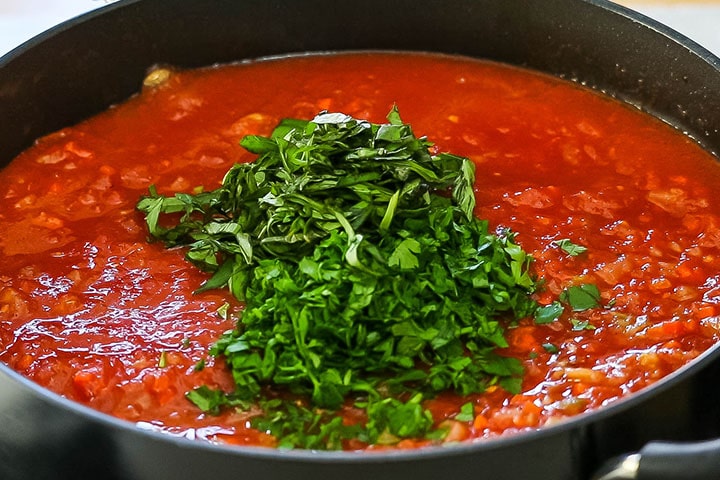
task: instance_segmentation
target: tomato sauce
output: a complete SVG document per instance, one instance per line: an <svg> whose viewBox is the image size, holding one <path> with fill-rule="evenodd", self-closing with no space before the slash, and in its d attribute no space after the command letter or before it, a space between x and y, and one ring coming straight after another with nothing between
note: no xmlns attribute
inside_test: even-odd
<svg viewBox="0 0 720 480"><path fill-rule="evenodd" d="M167 250L160 243L148 243L142 216L133 207L153 183L161 194L217 188L230 165L253 160L237 143L245 134L268 134L282 117L311 118L321 110L337 111L381 123L394 103L417 134L426 135L440 149L469 157L477 163L476 214L498 228L511 227L519 244L534 256L533 271L546 282L537 298L547 304L571 284L590 283L598 285L606 308L583 312L566 312L559 321L538 326L529 319L507 330L510 346L503 353L521 358L526 370L521 394L512 395L498 387L473 397L475 418L467 423L451 419L468 400L448 393L428 402L437 423L446 423L450 430L447 440L483 439L538 428L610 403L655 382L693 359L717 342L720 332L720 210L713 193L720 184L720 171L716 159L667 125L636 110L574 84L512 67L462 58L417 54L355 54L293 57L173 73L167 79L94 118L42 138L0 173L0 360L37 383L68 398L149 429L203 441L273 446L273 437L249 428L250 412L227 411L218 416L205 415L183 397L186 392L203 384L231 389L232 381L223 364L207 356L208 347L234 322L221 312L227 303L231 313L242 307L225 291L192 294L207 276L184 261L182 250ZM565 238L588 249L573 258L552 243ZM397 448L418 447L426 442L405 440Z"/></svg>

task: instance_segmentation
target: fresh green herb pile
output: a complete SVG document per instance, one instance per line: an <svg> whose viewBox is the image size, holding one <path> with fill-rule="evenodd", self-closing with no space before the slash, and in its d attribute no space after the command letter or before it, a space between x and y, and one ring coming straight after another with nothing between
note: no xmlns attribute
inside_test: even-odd
<svg viewBox="0 0 720 480"><path fill-rule="evenodd" d="M246 136L240 144L259 157L252 163L234 165L217 191L164 197L153 190L137 204L145 215L150 234L170 246L187 245L187 260L214 274L199 290L228 287L245 305L234 330L221 337L209 353L225 358L237 387L230 393L203 387L188 393L188 398L205 411L259 404L264 413L254 418L253 425L278 437L281 447L340 448L344 439L355 438L368 443L391 443L403 438L438 438L430 414L422 407L422 400L447 389L463 395L482 392L495 383L510 391L518 391L523 368L518 360L497 355L494 349L506 346L503 324L544 311L529 297L537 285L527 270L531 259L515 242L511 232L490 233L486 222L474 217L474 164L468 159L445 153L433 154L428 140L417 137L394 109L388 116L389 124L373 124L340 114L323 113L311 121L283 120L270 137ZM347 403L365 409L366 424L346 426L334 411ZM537 318L557 317L560 312L555 305Z"/></svg>

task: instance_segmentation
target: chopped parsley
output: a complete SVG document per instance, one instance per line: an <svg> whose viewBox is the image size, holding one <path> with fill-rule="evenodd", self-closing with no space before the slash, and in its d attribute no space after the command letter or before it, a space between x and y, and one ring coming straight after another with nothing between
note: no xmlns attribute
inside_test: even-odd
<svg viewBox="0 0 720 480"><path fill-rule="evenodd" d="M584 320L573 318L571 318L570 321L572 325L572 330L575 331L590 330L594 330L597 328L588 321L590 320Z"/></svg>
<svg viewBox="0 0 720 480"><path fill-rule="evenodd" d="M571 256L578 256L587 251L587 247L580 245L574 243L568 239L561 239L552 242L552 246L553 245L558 247L566 253Z"/></svg>
<svg viewBox="0 0 720 480"><path fill-rule="evenodd" d="M567 288L560 293L560 301L569 304L572 310L576 312L588 310L600 307L601 305L601 296L598 287L593 284L583 284L579 285L574 285Z"/></svg>
<svg viewBox="0 0 720 480"><path fill-rule="evenodd" d="M498 355L495 349L506 346L504 327L520 318L534 316L539 324L554 320L563 312L558 302L541 309L530 296L538 286L529 272L531 257L517 244L511 231L489 232L488 223L473 216L475 168L469 159L446 153L433 154L428 140L416 137L393 108L386 124L374 124L341 114L323 113L311 121L284 119L269 137L246 136L240 144L259 157L252 163L233 165L217 191L162 196L153 188L136 206L144 213L150 234L170 247L186 246L188 261L213 274L198 291L227 287L245 305L233 330L225 333L211 348L210 354L224 359L232 372L236 389L227 392L201 387L186 394L203 411L217 413L221 408L259 406L263 413L253 418L253 426L276 436L281 447L338 448L350 437L370 444L396 442L403 438L438 438L430 414L423 406L423 400L448 389L463 395L483 392L488 386L499 385L512 392L519 391L523 369L519 360ZM363 409L368 420L363 424L346 426L335 413L346 404ZM459 418L470 417L472 404L460 411Z"/></svg>
<svg viewBox="0 0 720 480"><path fill-rule="evenodd" d="M536 324L543 324L550 323L557 319L564 311L564 306L558 301L554 301L547 305L538 308L535 312L534 316L534 320Z"/></svg>
<svg viewBox="0 0 720 480"><path fill-rule="evenodd" d="M160 355L159 359L158 360L158 367L161 368L165 368L167 365L167 359L166 352L163 350Z"/></svg>
<svg viewBox="0 0 720 480"><path fill-rule="evenodd" d="M474 407L473 403L469 402L462 405L460 412L455 416L455 420L459 421L466 422L472 421L475 417Z"/></svg>

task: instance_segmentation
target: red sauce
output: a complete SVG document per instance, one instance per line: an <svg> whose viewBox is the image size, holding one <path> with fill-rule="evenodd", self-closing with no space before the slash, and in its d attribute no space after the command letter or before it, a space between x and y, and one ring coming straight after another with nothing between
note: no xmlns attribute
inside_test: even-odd
<svg viewBox="0 0 720 480"><path fill-rule="evenodd" d="M511 395L499 388L475 397L475 420L465 423L452 421L449 440L492 437L535 428L602 406L652 383L692 360L718 340L720 325L720 209L711 192L720 184L720 169L712 157L687 138L657 120L576 85L515 68L461 58L399 54L358 54L299 57L175 73L169 80L92 119L42 138L0 173L0 359L35 382L70 399L147 428L215 442L273 445L275 439L247 427L248 413L226 412L217 417L205 415L183 397L185 392L204 383L229 389L233 383L223 366L206 357L208 346L233 323L216 312L226 302L239 307L226 292L191 294L206 276L184 261L182 252L147 243L142 217L133 207L152 183L163 193L216 188L232 163L253 160L237 143L246 134L268 134L282 117L310 118L325 108L381 123L393 104L397 104L405 121L437 144L439 149L471 157L477 164L477 215L518 232L517 241L535 257L534 269L548 287L537 299L548 303L571 283L596 283L607 309L571 314L545 326L526 321L508 331L510 346L505 353L523 359L526 369L522 394ZM450 418L467 400L448 394L428 402L438 423ZM564 237L589 248L586 254L571 258L551 243ZM416 447L424 442L404 441L398 447ZM195 365L207 358L207 368L196 372Z"/></svg>

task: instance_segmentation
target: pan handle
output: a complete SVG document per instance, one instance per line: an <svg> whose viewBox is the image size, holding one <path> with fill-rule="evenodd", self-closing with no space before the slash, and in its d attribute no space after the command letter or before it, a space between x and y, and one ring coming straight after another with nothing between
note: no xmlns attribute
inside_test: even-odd
<svg viewBox="0 0 720 480"><path fill-rule="evenodd" d="M610 460L593 476L593 480L720 480L720 439L706 441L689 443L659 442L651 442L646 445L637 453L621 456Z"/></svg>

